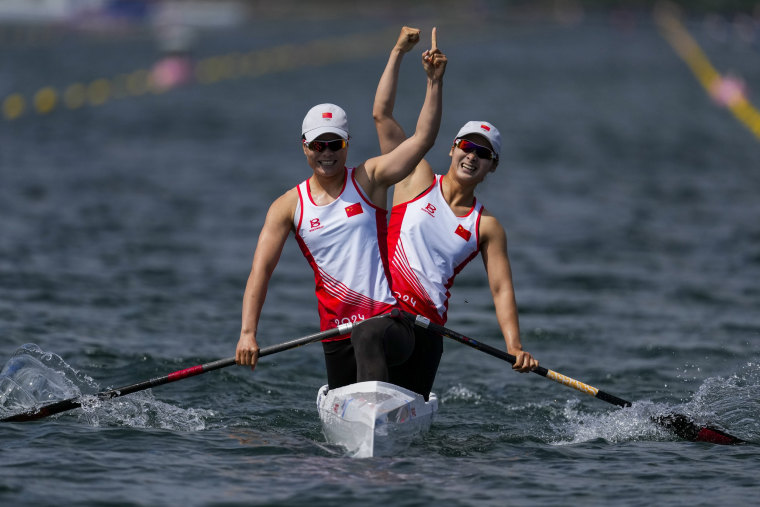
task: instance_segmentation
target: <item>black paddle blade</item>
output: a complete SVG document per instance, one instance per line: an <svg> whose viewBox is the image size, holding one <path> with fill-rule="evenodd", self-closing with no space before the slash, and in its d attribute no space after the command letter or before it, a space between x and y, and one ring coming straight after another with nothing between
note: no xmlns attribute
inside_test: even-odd
<svg viewBox="0 0 760 507"><path fill-rule="evenodd" d="M682 414L670 414L654 418L655 422L665 427L681 438L691 441L704 442L725 445L732 445L745 443L747 442L718 429L706 426L699 426Z"/></svg>
<svg viewBox="0 0 760 507"><path fill-rule="evenodd" d="M0 422L23 422L36 420L63 412L69 410L80 407L81 403L77 400L63 400L63 401L40 407L41 408L16 414L0 419Z"/></svg>

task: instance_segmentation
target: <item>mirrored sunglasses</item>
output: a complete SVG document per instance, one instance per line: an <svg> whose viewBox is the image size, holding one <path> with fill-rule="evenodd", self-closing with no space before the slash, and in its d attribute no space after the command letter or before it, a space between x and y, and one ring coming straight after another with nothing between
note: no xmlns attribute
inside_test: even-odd
<svg viewBox="0 0 760 507"><path fill-rule="evenodd" d="M467 153L475 152L476 156L481 159L494 160L498 160L498 156L490 149L465 139L456 139L454 145L456 147Z"/></svg>
<svg viewBox="0 0 760 507"><path fill-rule="evenodd" d="M335 139L327 141L319 140L315 140L308 143L304 142L310 150L318 152L326 151L324 150L328 149L331 151L336 152L346 147L348 142L344 139Z"/></svg>

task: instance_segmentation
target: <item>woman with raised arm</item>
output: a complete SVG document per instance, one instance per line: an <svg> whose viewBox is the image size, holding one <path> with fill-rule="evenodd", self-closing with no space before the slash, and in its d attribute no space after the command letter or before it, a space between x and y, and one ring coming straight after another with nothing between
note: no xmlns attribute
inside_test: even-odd
<svg viewBox="0 0 760 507"><path fill-rule="evenodd" d="M380 156L369 159L352 168L346 168L350 135L345 111L334 104L321 104L313 107L303 119L301 144L306 161L312 171L310 177L275 200L271 205L260 233L243 299L241 331L235 354L237 363L255 368L259 353L257 330L270 278L277 264L288 235L293 232L302 251L314 272L321 330L330 329L346 322L357 322L386 312L397 304L388 286L386 248L387 189L408 175L434 143L440 124L442 104L442 81L447 59L436 47L423 53L422 64L427 76L426 94L414 134ZM364 380L384 380L359 376L375 375L372 367L364 368L359 357L359 371L351 338L346 335L323 342L329 387L334 388ZM365 326L357 326L352 335L362 335L361 343L391 337L402 343L413 341L410 327L397 319L374 319Z"/></svg>
<svg viewBox="0 0 760 507"><path fill-rule="evenodd" d="M522 350L517 310L507 249L507 237L503 226L475 197L476 187L498 166L501 143L500 133L492 123L484 121L469 121L459 130L450 148L451 163L446 174L437 176L424 158L394 189L388 239L388 250L392 289L403 310L423 316L440 325L446 322L451 288L455 277L477 254L481 255L487 275L498 321L508 352L518 358L512 368L520 372L527 372L538 366L538 362L529 352ZM393 116L393 110L402 56L411 49L419 39L419 30L404 27L392 51L376 92L373 113L382 153L391 152L405 137L403 130ZM429 335L426 354L429 368L437 368L442 352L441 337L423 330L417 332ZM428 372L427 380L431 389L435 374ZM415 373L401 371L396 375L411 375ZM418 335L416 344L425 343Z"/></svg>

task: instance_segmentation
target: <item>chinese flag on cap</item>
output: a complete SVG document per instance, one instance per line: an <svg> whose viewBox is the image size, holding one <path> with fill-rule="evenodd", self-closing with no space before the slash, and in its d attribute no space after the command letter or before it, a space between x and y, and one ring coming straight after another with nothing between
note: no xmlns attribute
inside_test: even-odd
<svg viewBox="0 0 760 507"><path fill-rule="evenodd" d="M470 238L472 233L464 228L461 224L456 228L455 233L461 237L466 241L469 241Z"/></svg>
<svg viewBox="0 0 760 507"><path fill-rule="evenodd" d="M486 130L484 131L489 131L491 130L490 127L484 124L481 124L481 129Z"/></svg>
<svg viewBox="0 0 760 507"><path fill-rule="evenodd" d="M322 118L332 118L332 116L333 116L331 112L323 112L322 114Z"/></svg>

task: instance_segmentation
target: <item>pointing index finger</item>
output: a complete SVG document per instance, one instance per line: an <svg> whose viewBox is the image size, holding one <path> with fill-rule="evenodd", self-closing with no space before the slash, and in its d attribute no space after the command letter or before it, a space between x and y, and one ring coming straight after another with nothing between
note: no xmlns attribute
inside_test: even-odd
<svg viewBox="0 0 760 507"><path fill-rule="evenodd" d="M433 26L431 38L432 36L431 46L431 50L436 50L437 48L437 30L435 26L434 28Z"/></svg>

